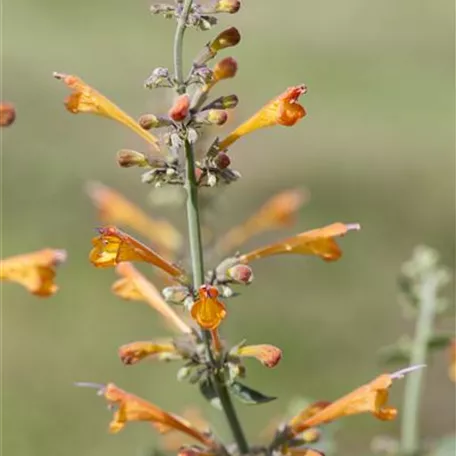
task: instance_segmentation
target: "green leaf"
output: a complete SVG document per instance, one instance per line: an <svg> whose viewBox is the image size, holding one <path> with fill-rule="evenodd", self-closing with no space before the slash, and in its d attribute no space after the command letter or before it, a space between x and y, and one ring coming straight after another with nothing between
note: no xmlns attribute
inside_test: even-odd
<svg viewBox="0 0 456 456"><path fill-rule="evenodd" d="M214 386L210 378L206 377L206 378L202 380L199 384L199 388L201 393L205 399L209 401L212 406L222 411L222 406Z"/></svg>
<svg viewBox="0 0 456 456"><path fill-rule="evenodd" d="M253 405L267 403L272 401L276 399L276 397L269 397L238 382L235 381L228 386L228 387L232 394L242 402L249 405Z"/></svg>
<svg viewBox="0 0 456 456"><path fill-rule="evenodd" d="M412 342L408 336L404 336L392 345L386 346L380 349L378 353L381 362L388 364L406 364L410 362L410 357Z"/></svg>
<svg viewBox="0 0 456 456"><path fill-rule="evenodd" d="M429 350L437 350L441 349L446 348L449 346L451 341L454 337L454 335L450 333L437 333L432 336L428 341L428 346Z"/></svg>

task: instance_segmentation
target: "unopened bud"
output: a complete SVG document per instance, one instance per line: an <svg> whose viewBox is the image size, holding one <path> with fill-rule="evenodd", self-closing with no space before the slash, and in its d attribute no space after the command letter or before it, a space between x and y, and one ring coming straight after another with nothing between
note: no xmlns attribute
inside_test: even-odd
<svg viewBox="0 0 456 456"><path fill-rule="evenodd" d="M238 100L239 101L237 96L233 94L234 95L223 96L213 101L204 107L203 106L202 111L210 109L231 109L235 108L238 104Z"/></svg>
<svg viewBox="0 0 456 456"><path fill-rule="evenodd" d="M251 283L253 279L253 270L247 265L239 264L234 266L227 271L227 276L233 280L233 281L238 283L247 285Z"/></svg>
<svg viewBox="0 0 456 456"><path fill-rule="evenodd" d="M223 152L219 152L214 159L214 164L220 169L224 169L230 166L231 162L230 158L227 154Z"/></svg>
<svg viewBox="0 0 456 456"><path fill-rule="evenodd" d="M166 117L160 116L156 116L152 114L143 114L138 120L138 122L143 129L148 130L154 128L158 128L171 125L172 123L170 119Z"/></svg>
<svg viewBox="0 0 456 456"><path fill-rule="evenodd" d="M215 187L217 184L217 177L216 175L212 173L208 173L207 178L207 185L210 187Z"/></svg>
<svg viewBox="0 0 456 456"><path fill-rule="evenodd" d="M14 106L10 103L5 102L1 102L0 105L0 127L7 127L11 125L15 120L16 116L16 112Z"/></svg>
<svg viewBox="0 0 456 456"><path fill-rule="evenodd" d="M241 38L239 31L234 26L223 31L213 40L209 44L209 48L211 52L216 53L223 49L237 45L240 42Z"/></svg>
<svg viewBox="0 0 456 456"><path fill-rule="evenodd" d="M233 14L238 12L240 8L241 4L240 0L217 0L215 6L214 4L215 11L213 12L220 13L226 13Z"/></svg>
<svg viewBox="0 0 456 456"><path fill-rule="evenodd" d="M210 30L211 28L217 24L217 18L213 17L214 16L202 15L193 15L194 19L194 26L196 26L199 30L204 31ZM191 14L189 20L191 20L192 16Z"/></svg>
<svg viewBox="0 0 456 456"><path fill-rule="evenodd" d="M196 124L207 125L223 125L227 121L228 117L227 113L223 110L218 110L213 109L209 110L202 111L195 115L193 120Z"/></svg>
<svg viewBox="0 0 456 456"><path fill-rule="evenodd" d="M128 150L124 149L117 152L117 163L122 167L126 168L136 166L140 167L144 167L149 164L145 155L139 152L132 150Z"/></svg>
<svg viewBox="0 0 456 456"><path fill-rule="evenodd" d="M220 288L220 296L224 298L229 298L233 297L234 293L232 289L229 287L225 285L222 285Z"/></svg>
<svg viewBox="0 0 456 456"><path fill-rule="evenodd" d="M150 10L151 14L157 15L158 14L162 14L165 18L169 19L174 17L175 15L175 7L172 6L167 4L157 4L150 6Z"/></svg>
<svg viewBox="0 0 456 456"><path fill-rule="evenodd" d="M189 112L190 104L190 99L188 94L182 94L175 100L174 104L169 111L168 114L171 119L177 122L183 121L187 116Z"/></svg>
<svg viewBox="0 0 456 456"><path fill-rule="evenodd" d="M163 67L158 67L153 70L152 74L148 77L144 83L145 87L151 89L155 88L168 87L173 87L173 83L171 80L168 69Z"/></svg>
<svg viewBox="0 0 456 456"><path fill-rule="evenodd" d="M177 380L179 381L183 381L189 378L192 372L192 368L188 366L184 366L180 368L177 373Z"/></svg>
<svg viewBox="0 0 456 456"><path fill-rule="evenodd" d="M238 67L237 61L233 57L228 57L223 59L216 64L213 69L213 77L214 81L219 81L225 79L232 78L236 75Z"/></svg>
<svg viewBox="0 0 456 456"><path fill-rule="evenodd" d="M183 304L185 300L190 294L188 288L183 286L171 286L163 289L162 294L166 301L176 304Z"/></svg>
<svg viewBox="0 0 456 456"><path fill-rule="evenodd" d="M212 79L213 77L213 73L211 69L210 69L206 66L201 66L194 70L193 74L192 76L200 82L200 83L205 84L209 83Z"/></svg>

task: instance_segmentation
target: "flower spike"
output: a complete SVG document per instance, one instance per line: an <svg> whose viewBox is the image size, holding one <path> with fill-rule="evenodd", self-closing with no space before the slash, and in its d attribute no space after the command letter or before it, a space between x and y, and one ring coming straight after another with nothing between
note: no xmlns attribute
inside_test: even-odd
<svg viewBox="0 0 456 456"><path fill-rule="evenodd" d="M97 267L113 267L124 261L142 261L150 263L158 267L176 279L180 279L186 274L180 268L170 263L155 252L129 235L114 226L108 226L97 229L100 235L91 241L94 247L90 253L90 261Z"/></svg>
<svg viewBox="0 0 456 456"><path fill-rule="evenodd" d="M209 330L215 330L226 316L226 308L224 304L218 300L219 291L215 287L208 285L202 285L199 290L199 299L193 303L191 310L191 314L194 320L203 328Z"/></svg>
<svg viewBox="0 0 456 456"><path fill-rule="evenodd" d="M147 131L140 127L138 123L103 95L88 85L77 76L54 72L53 75L56 79L61 80L73 91L64 103L68 111L75 114L82 112L86 112L95 114L116 120L132 130L153 146L155 150L159 151L158 139Z"/></svg>
<svg viewBox="0 0 456 456"><path fill-rule="evenodd" d="M98 210L99 217L103 223L115 225L121 225L132 229L149 239L153 246L157 246L159 251L164 251L168 253L174 253L179 249L182 244L182 237L178 230L168 222L164 220L155 220L150 217L138 207L118 192L111 188L98 182L91 182L87 184L87 192L89 196Z"/></svg>
<svg viewBox="0 0 456 456"><path fill-rule="evenodd" d="M219 150L225 150L241 137L258 129L277 125L292 126L298 121L306 115L305 109L298 103L298 99L301 95L306 93L307 89L305 85L300 85L289 88L282 94L272 100L268 103L249 119L238 127L230 134L226 138L219 142L218 146Z"/></svg>
<svg viewBox="0 0 456 456"><path fill-rule="evenodd" d="M290 254L315 255L320 257L326 261L333 261L337 260L341 257L342 253L334 238L345 235L348 231L361 229L359 224L352 224L334 223L334 224L302 233L295 236L264 247L255 250L246 254L241 255L240 260L242 264L250 263L251 261L278 254Z"/></svg>
<svg viewBox="0 0 456 456"><path fill-rule="evenodd" d="M53 282L56 274L55 268L66 260L67 255L65 250L45 249L35 252L13 256L0 260L0 280L15 282L21 284L30 292L35 295L42 297L47 297L53 295L57 292L58 286Z"/></svg>
<svg viewBox="0 0 456 456"><path fill-rule="evenodd" d="M114 283L112 289L114 293L124 299L145 301L155 310L161 314L169 324L179 332L187 334L192 333L191 329L168 304L154 285L150 282L130 263L126 262L119 264L116 268L116 272L122 277Z"/></svg>
<svg viewBox="0 0 456 456"><path fill-rule="evenodd" d="M389 395L388 391L394 380L402 378L406 374L414 371L423 367L422 365L406 368L390 374L382 374L370 382L360 387L339 399L331 403L316 413L310 416L300 413L289 422L289 427L293 436L309 428L325 424L341 417L362 413L370 412L377 418L381 420L394 420L397 414L397 409L386 405Z"/></svg>

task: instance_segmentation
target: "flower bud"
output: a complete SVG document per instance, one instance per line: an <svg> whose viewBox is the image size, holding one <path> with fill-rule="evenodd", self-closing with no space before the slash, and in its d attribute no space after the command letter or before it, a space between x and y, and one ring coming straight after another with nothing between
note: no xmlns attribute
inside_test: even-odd
<svg viewBox="0 0 456 456"><path fill-rule="evenodd" d="M230 166L231 162L230 158L229 158L228 154L227 154L223 152L219 152L214 159L214 163L218 169L224 169Z"/></svg>
<svg viewBox="0 0 456 456"><path fill-rule="evenodd" d="M138 120L138 122L143 129L148 130L154 128L158 128L171 125L172 123L170 119L166 117L160 116L156 116L152 114L143 114Z"/></svg>
<svg viewBox="0 0 456 456"><path fill-rule="evenodd" d="M238 67L237 61L233 57L228 57L223 59L216 64L213 69L213 80L218 81L225 79L232 78L236 75Z"/></svg>
<svg viewBox="0 0 456 456"><path fill-rule="evenodd" d="M11 125L15 120L16 116L16 112L14 107L11 103L3 102L1 103L0 104L0 127L6 127Z"/></svg>
<svg viewBox="0 0 456 456"><path fill-rule="evenodd" d="M176 304L183 304L185 300L190 294L188 288L183 286L170 286L162 289L162 294L166 301Z"/></svg>
<svg viewBox="0 0 456 456"><path fill-rule="evenodd" d="M202 108L202 111L210 109L231 109L235 108L238 104L238 98L236 95L232 94L233 95L223 96L218 98Z"/></svg>
<svg viewBox="0 0 456 456"><path fill-rule="evenodd" d="M175 15L175 7L167 4L156 4L151 6L150 7L150 12L155 15L162 14L165 18L170 19L174 17Z"/></svg>
<svg viewBox="0 0 456 456"><path fill-rule="evenodd" d="M213 109L209 110L203 111L195 115L193 120L196 124L207 125L223 125L227 121L228 117L227 113L223 110L218 110Z"/></svg>
<svg viewBox="0 0 456 456"><path fill-rule="evenodd" d="M226 13L233 14L238 12L239 10L241 5L240 0L218 0L216 3L215 8L215 12L220 13Z"/></svg>
<svg viewBox="0 0 456 456"><path fill-rule="evenodd" d="M171 108L168 113L169 117L173 120L177 122L183 121L187 116L189 112L190 104L190 99L188 94L183 94L176 99L173 106Z"/></svg>
<svg viewBox="0 0 456 456"><path fill-rule="evenodd" d="M152 74L148 77L144 83L144 87L151 89L156 88L169 87L167 88L173 87L173 83L169 74L169 69L162 67L158 67L153 70Z"/></svg>
<svg viewBox="0 0 456 456"><path fill-rule="evenodd" d="M177 380L181 382L188 379L190 376L192 372L192 368L189 366L184 366L180 368L179 368L177 372Z"/></svg>
<svg viewBox="0 0 456 456"><path fill-rule="evenodd" d="M142 167L148 166L148 161L144 154L133 150L121 149L117 154L117 163L122 167L126 168L135 166Z"/></svg>
<svg viewBox="0 0 456 456"><path fill-rule="evenodd" d="M209 44L209 48L212 53L216 53L223 49L237 45L240 41L241 37L239 32L234 26L223 31L213 40Z"/></svg>
<svg viewBox="0 0 456 456"><path fill-rule="evenodd" d="M253 270L247 265L239 264L234 266L227 271L227 276L233 280L233 281L238 283L247 285L251 283L253 279Z"/></svg>
<svg viewBox="0 0 456 456"><path fill-rule="evenodd" d="M195 69L192 76L194 78L199 82L203 84L209 83L212 79L213 77L213 73L211 69L204 65Z"/></svg>

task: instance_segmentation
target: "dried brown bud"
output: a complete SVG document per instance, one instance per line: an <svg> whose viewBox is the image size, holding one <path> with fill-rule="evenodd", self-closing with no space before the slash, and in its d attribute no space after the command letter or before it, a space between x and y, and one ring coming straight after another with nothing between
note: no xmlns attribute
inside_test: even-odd
<svg viewBox="0 0 456 456"><path fill-rule="evenodd" d="M253 279L253 271L248 265L238 264L227 270L227 274L229 278L238 283L247 285L251 283Z"/></svg>
<svg viewBox="0 0 456 456"><path fill-rule="evenodd" d="M207 125L223 125L227 121L228 117L227 113L223 110L218 110L213 109L209 110L203 111L195 115L193 120L196 124Z"/></svg>
<svg viewBox="0 0 456 456"><path fill-rule="evenodd" d="M212 53L216 53L223 49L237 45L241 41L241 36L239 32L234 26L223 31L213 40L209 44L209 48Z"/></svg>
<svg viewBox="0 0 456 456"><path fill-rule="evenodd" d="M168 113L169 117L173 120L177 122L183 121L187 116L189 112L190 104L190 99L188 94L183 94L176 99L173 106L171 108Z"/></svg>
<svg viewBox="0 0 456 456"><path fill-rule="evenodd" d="M236 75L238 67L237 61L233 57L228 57L223 59L216 64L213 69L213 80L216 82L225 79L232 78Z"/></svg>
<svg viewBox="0 0 456 456"><path fill-rule="evenodd" d="M220 169L224 169L230 166L231 162L230 158L227 154L223 152L219 152L214 159L214 164Z"/></svg>
<svg viewBox="0 0 456 456"><path fill-rule="evenodd" d="M117 154L117 162L119 166L127 168L135 166L142 167L148 166L148 161L145 155L139 152L133 150L121 149Z"/></svg>
<svg viewBox="0 0 456 456"><path fill-rule="evenodd" d="M12 125L15 120L16 116L16 112L14 107L11 103L5 102L1 102L0 105L0 127L6 127Z"/></svg>
<svg viewBox="0 0 456 456"><path fill-rule="evenodd" d="M239 11L241 4L242 3L238 0L218 0L216 3L215 8L215 12L220 13L226 13L233 14Z"/></svg>

